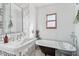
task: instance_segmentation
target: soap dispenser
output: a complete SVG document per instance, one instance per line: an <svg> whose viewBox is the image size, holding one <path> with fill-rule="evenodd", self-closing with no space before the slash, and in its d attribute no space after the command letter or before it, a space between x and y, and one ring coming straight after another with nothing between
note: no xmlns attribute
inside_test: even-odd
<svg viewBox="0 0 79 59"><path fill-rule="evenodd" d="M7 33L4 38L4 43L8 43L8 38Z"/></svg>

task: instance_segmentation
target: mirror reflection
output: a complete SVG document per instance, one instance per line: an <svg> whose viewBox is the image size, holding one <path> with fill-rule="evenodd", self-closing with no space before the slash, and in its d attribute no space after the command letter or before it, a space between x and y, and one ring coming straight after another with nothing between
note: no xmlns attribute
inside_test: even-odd
<svg viewBox="0 0 79 59"><path fill-rule="evenodd" d="M22 8L16 5L17 4L13 4L7 3L9 4L4 4L4 9L5 7L4 14L4 21L5 19L4 28L5 28L4 32L7 33L13 33L22 32L23 30L22 21L23 23L23 12Z"/></svg>

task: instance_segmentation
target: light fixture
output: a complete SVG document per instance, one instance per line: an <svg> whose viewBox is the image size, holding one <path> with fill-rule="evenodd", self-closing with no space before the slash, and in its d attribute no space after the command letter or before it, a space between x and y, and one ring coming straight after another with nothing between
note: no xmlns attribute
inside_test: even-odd
<svg viewBox="0 0 79 59"><path fill-rule="evenodd" d="M77 14L75 20L73 23L75 24L79 22L79 11L78 9Z"/></svg>

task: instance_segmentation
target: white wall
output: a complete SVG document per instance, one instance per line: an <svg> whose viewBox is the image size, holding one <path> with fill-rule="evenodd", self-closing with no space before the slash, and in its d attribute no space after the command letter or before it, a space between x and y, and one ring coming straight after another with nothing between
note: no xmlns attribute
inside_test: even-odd
<svg viewBox="0 0 79 59"><path fill-rule="evenodd" d="M26 34L27 37L31 38L35 37L36 25L36 9L34 5L34 4L31 3L31 5L30 3L28 7L23 9L23 30Z"/></svg>
<svg viewBox="0 0 79 59"><path fill-rule="evenodd" d="M79 23L76 23L75 26L75 33L77 37L77 46L78 50L77 53L79 56ZM79 9L79 5L74 4L75 8L74 16L76 17L77 13Z"/></svg>
<svg viewBox="0 0 79 59"><path fill-rule="evenodd" d="M0 21L3 21L3 17L4 16L0 15ZM3 28L0 28L0 34L4 33L3 32ZM0 4L0 8L4 8L1 2ZM2 27L1 24L0 27Z"/></svg>
<svg viewBox="0 0 79 59"><path fill-rule="evenodd" d="M26 33L26 36L29 37L29 21L28 18L29 20L28 16L29 18L28 10L30 9L26 8L28 9L23 9L23 32Z"/></svg>
<svg viewBox="0 0 79 59"><path fill-rule="evenodd" d="M30 5L29 12L29 30L30 34L29 32L29 37L31 38L35 37L36 25L36 9L34 5L34 4L31 3Z"/></svg>
<svg viewBox="0 0 79 59"><path fill-rule="evenodd" d="M69 3L63 4L65 3L61 4L63 3L60 4L56 3L58 4L54 4L43 7L38 8L38 23L37 21L38 28L36 29L39 29L40 33L40 37L48 39L57 40L67 41L71 42L70 36L68 35L72 34L70 33L74 31L74 27L73 22L74 18L73 20L74 13L72 12L74 12L74 8L73 4L67 4ZM52 13L57 13L57 29L46 29L46 16L47 14L51 14Z"/></svg>

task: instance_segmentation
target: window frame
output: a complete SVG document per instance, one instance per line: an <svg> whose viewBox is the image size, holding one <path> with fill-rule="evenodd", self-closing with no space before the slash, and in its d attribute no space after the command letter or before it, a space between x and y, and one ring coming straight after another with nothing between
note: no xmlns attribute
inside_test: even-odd
<svg viewBox="0 0 79 59"><path fill-rule="evenodd" d="M51 13L53 14L47 14L46 16L46 29L56 29L57 27L57 14L55 13ZM52 22L55 21L55 27L48 27L48 23L47 25L48 22ZM55 15L55 20L48 20L48 16L50 16L51 15Z"/></svg>

